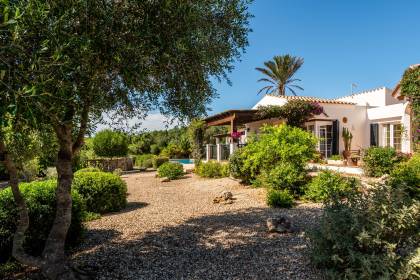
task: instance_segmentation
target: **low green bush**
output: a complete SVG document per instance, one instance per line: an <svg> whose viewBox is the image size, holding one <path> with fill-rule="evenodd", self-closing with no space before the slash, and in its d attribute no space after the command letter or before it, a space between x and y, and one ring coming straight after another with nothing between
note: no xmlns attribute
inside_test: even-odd
<svg viewBox="0 0 420 280"><path fill-rule="evenodd" d="M229 175L229 166L228 164L224 164L216 161L210 161L206 162L201 162L196 168L196 169L195 173L201 177L208 178L217 178L228 177Z"/></svg>
<svg viewBox="0 0 420 280"><path fill-rule="evenodd" d="M158 168L163 164L167 162L169 162L169 158L168 157L160 156L155 156L157 157L153 157L152 162L153 168L156 169Z"/></svg>
<svg viewBox="0 0 420 280"><path fill-rule="evenodd" d="M289 208L293 206L294 202L294 198L292 194L286 189L283 190L269 189L267 193L267 203L270 207Z"/></svg>
<svg viewBox="0 0 420 280"><path fill-rule="evenodd" d="M246 158L243 147L242 149L238 149L230 156L229 161L229 171L231 175L235 178L240 179L246 183L247 183L251 182L252 178L251 174L246 170L244 170L244 165Z"/></svg>
<svg viewBox="0 0 420 280"><path fill-rule="evenodd" d="M267 187L272 189L281 190L287 189L291 193L295 195L301 194L301 188L306 182L306 174L305 170L299 167L292 164L286 162L277 164L274 168L268 171L263 171L258 177L257 184L261 184L262 186Z"/></svg>
<svg viewBox="0 0 420 280"><path fill-rule="evenodd" d="M415 154L408 162L404 162L398 165L395 169L391 171L389 182L392 187L396 188L401 188L404 190L413 198L420 200L420 154Z"/></svg>
<svg viewBox="0 0 420 280"><path fill-rule="evenodd" d="M331 171L322 171L309 183L305 192L305 197L310 200L317 202L322 202L327 200L334 196L341 198L345 197L348 193L357 189L357 182L355 178L351 177L343 177L339 174Z"/></svg>
<svg viewBox="0 0 420 280"><path fill-rule="evenodd" d="M175 162L165 162L167 163L163 163L158 169L158 176L162 178L165 177L172 180L175 179L177 179L183 176L184 173L183 166L182 164Z"/></svg>
<svg viewBox="0 0 420 280"><path fill-rule="evenodd" d="M93 139L93 149L96 155L104 157L125 157L128 153L128 138L126 134L118 131L114 131L109 129L106 129L101 131L97 132Z"/></svg>
<svg viewBox="0 0 420 280"><path fill-rule="evenodd" d="M78 170L78 171L75 172L75 175L80 173L87 172L102 172L101 169L94 167L86 167L88 168L83 168Z"/></svg>
<svg viewBox="0 0 420 280"><path fill-rule="evenodd" d="M98 213L116 212L122 209L126 206L127 186L125 182L118 176L111 173L99 172L81 172L75 174L73 185L73 189L77 191L82 196L86 203L86 209L91 212Z"/></svg>
<svg viewBox="0 0 420 280"><path fill-rule="evenodd" d="M135 157L135 165L138 167L148 168L152 168L153 166L153 159L155 156L151 154L143 154Z"/></svg>
<svg viewBox="0 0 420 280"><path fill-rule="evenodd" d="M385 174L389 174L394 168L397 164L407 159L402 153L397 153L394 148L386 147L371 147L366 149L362 158L363 162L363 167L365 175L375 177L379 177Z"/></svg>
<svg viewBox="0 0 420 280"><path fill-rule="evenodd" d="M22 183L19 187L26 202L29 210L30 225L26 233L26 238L24 247L27 252L32 255L40 255L42 251L55 217L55 213L56 207L55 192L57 184L56 180L46 180L27 183ZM16 222L18 219L18 210L13 197L10 187L0 191L0 263L7 261L11 256L13 236L16 229ZM83 199L74 189L72 192L72 219L66 242L67 246L72 246L77 244L82 234L82 220L84 216L85 206Z"/></svg>
<svg viewBox="0 0 420 280"><path fill-rule="evenodd" d="M328 158L331 160L341 160L342 159L340 155L333 155Z"/></svg>
<svg viewBox="0 0 420 280"><path fill-rule="evenodd" d="M419 226L419 218L420 201L411 199L403 190L383 185L379 185L361 192L353 192L344 200L336 197L326 203L322 216L316 228L309 232L311 255L312 259L317 266L327 269L330 279L418 279L418 261L420 257L420 251L418 247L420 240L418 232Z"/></svg>

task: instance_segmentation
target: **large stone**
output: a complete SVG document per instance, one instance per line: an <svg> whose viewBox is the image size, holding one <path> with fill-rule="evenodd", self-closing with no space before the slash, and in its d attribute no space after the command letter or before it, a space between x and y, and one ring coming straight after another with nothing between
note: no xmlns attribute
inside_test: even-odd
<svg viewBox="0 0 420 280"><path fill-rule="evenodd" d="M170 179L166 177L164 177L160 179L160 182L170 182Z"/></svg>
<svg viewBox="0 0 420 280"><path fill-rule="evenodd" d="M232 193L228 191L224 191L222 194L222 196L224 199L225 200L232 200L233 196L233 195Z"/></svg>
<svg viewBox="0 0 420 280"><path fill-rule="evenodd" d="M270 233L289 233L294 232L294 229L291 222L289 218L285 216L277 216L279 217L274 217L268 218L266 222L269 234Z"/></svg>
<svg viewBox="0 0 420 280"><path fill-rule="evenodd" d="M232 204L233 202L233 195L232 193L228 191L223 191L220 196L218 196L213 199L213 203L219 203L228 204Z"/></svg>

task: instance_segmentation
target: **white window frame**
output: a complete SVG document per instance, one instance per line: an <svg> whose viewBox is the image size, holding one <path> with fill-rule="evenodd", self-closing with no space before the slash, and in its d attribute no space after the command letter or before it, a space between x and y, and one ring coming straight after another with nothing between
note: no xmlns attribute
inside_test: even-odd
<svg viewBox="0 0 420 280"><path fill-rule="evenodd" d="M395 148L394 145L394 126L397 125L404 125L400 122L392 122L387 123L383 123L381 124L382 128L382 145L380 146L386 147L390 147ZM390 137L389 146L387 144L387 125L389 125L389 132ZM401 135L401 137L401 150L402 148L402 142L403 140Z"/></svg>

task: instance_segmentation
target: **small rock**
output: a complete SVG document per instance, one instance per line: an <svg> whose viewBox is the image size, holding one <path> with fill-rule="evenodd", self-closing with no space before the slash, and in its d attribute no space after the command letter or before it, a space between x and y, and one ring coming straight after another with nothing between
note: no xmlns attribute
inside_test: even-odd
<svg viewBox="0 0 420 280"><path fill-rule="evenodd" d="M168 179L170 178L164 177L160 179L160 182L169 182L172 180Z"/></svg>
<svg viewBox="0 0 420 280"><path fill-rule="evenodd" d="M233 195L232 193L228 191L223 191L221 195L213 199L213 203L217 203L232 204L233 202Z"/></svg>
<svg viewBox="0 0 420 280"><path fill-rule="evenodd" d="M276 217L268 218L266 222L269 234L270 233L289 233L294 232L294 229L289 218L284 216L278 216L280 217Z"/></svg>
<svg viewBox="0 0 420 280"><path fill-rule="evenodd" d="M228 191L224 191L222 194L222 196L224 199L225 200L232 200L233 196L233 195L232 193Z"/></svg>

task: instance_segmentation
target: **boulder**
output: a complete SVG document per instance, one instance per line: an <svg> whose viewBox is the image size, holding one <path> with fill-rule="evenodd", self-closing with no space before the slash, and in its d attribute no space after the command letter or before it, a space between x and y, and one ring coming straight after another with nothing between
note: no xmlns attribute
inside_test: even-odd
<svg viewBox="0 0 420 280"><path fill-rule="evenodd" d="M289 218L285 216L277 216L279 217L274 217L268 218L266 222L269 234L270 233L290 233L295 231L292 225L290 218Z"/></svg>
<svg viewBox="0 0 420 280"><path fill-rule="evenodd" d="M220 196L218 196L213 199L213 203L219 203L228 204L232 204L234 199L233 200L233 195L232 193L228 191L223 191Z"/></svg>
<svg viewBox="0 0 420 280"><path fill-rule="evenodd" d="M164 177L160 179L160 182L170 182L170 179L166 177Z"/></svg>

